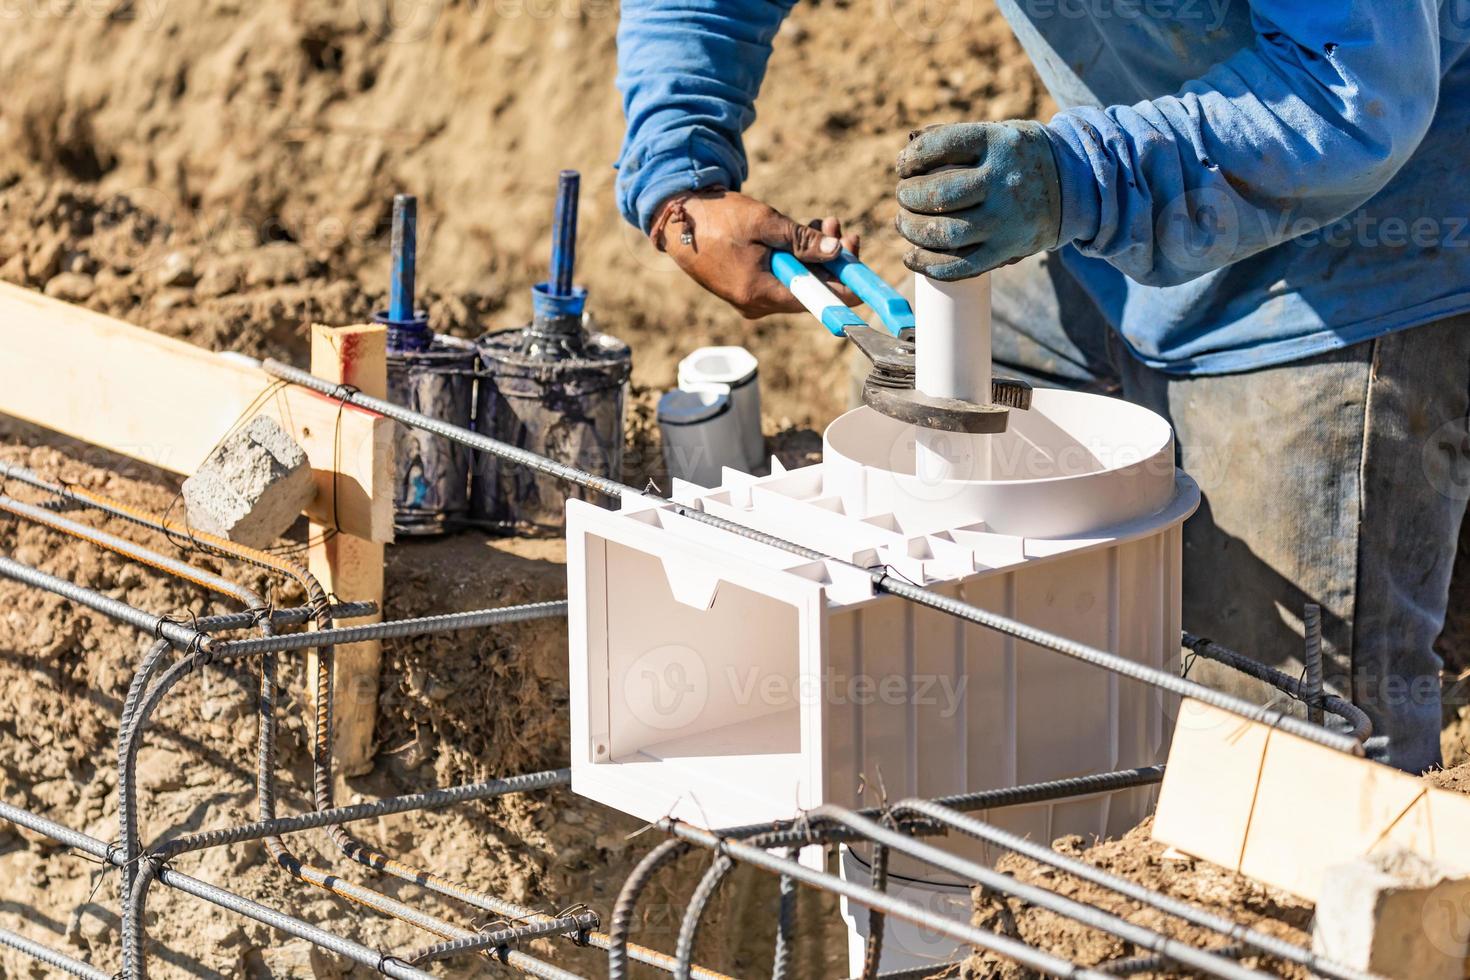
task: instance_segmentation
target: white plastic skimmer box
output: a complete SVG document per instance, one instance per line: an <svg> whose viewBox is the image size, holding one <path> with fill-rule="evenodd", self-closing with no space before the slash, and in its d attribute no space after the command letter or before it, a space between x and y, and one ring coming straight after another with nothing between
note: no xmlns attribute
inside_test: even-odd
<svg viewBox="0 0 1470 980"><path fill-rule="evenodd" d="M1150 687L895 597L875 594L868 574L833 561L813 561L680 516L666 502L628 501L619 512L569 500L568 515L573 790L645 820L672 815L714 828L785 818L823 802L849 806L994 788L1160 762L1166 749L1166 695ZM1006 434L952 437L950 479L915 476L915 429L863 407L839 417L825 432L823 463L759 478L726 469L719 489L675 485L675 499L867 568L886 565L897 575L1003 615L1171 671L1179 655L1181 523L1198 506L1198 489L1175 468L1173 432L1161 417L1119 399L1039 389L1029 411L1012 411ZM991 817L1003 827L1047 841L1060 834L1120 834L1147 815L1153 793L1142 788L1081 800L996 811ZM967 459L983 460L990 479L968 480ZM918 870L895 857L889 865L897 876ZM980 842L971 842L973 856L993 860Z"/></svg>

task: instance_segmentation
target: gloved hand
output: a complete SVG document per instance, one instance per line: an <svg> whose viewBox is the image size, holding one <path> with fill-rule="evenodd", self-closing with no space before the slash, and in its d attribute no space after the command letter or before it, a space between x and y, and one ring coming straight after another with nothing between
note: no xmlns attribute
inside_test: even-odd
<svg viewBox="0 0 1470 980"><path fill-rule="evenodd" d="M932 278L949 281L972 277L1056 245L1060 234L1061 188L1051 143L1038 122L1014 121L998 123L966 123L931 126L916 133L898 157L898 232L914 246L905 256L905 266Z"/></svg>
<svg viewBox="0 0 1470 980"><path fill-rule="evenodd" d="M828 217L800 225L764 203L730 190L712 188L679 194L661 204L649 235L654 245L671 256L689 276L750 319L781 312L801 312L805 308L771 273L770 260L773 250L788 251L807 264L847 306L857 305L861 301L818 264L837 256L843 248L857 255L862 243L856 233L845 234L838 218Z"/></svg>

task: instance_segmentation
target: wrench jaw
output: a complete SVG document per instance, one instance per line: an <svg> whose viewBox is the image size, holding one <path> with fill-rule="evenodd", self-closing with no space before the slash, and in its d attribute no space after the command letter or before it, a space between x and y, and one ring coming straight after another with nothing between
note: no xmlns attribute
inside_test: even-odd
<svg viewBox="0 0 1470 980"><path fill-rule="evenodd" d="M930 429L973 434L994 434L1006 431L1009 409L1025 410L1030 408L1032 388L1024 382L1012 379L993 379L992 384L992 405L983 405L951 398L932 397L918 392L915 387L914 347L912 330L897 338L864 325L846 327L847 337L874 365L863 387L863 401L880 413L900 421Z"/></svg>
<svg viewBox="0 0 1470 980"><path fill-rule="evenodd" d="M997 434L1006 431L1010 409L1000 404L985 405L949 398L942 398L925 395L912 388L894 388L875 383L871 376L862 389L864 402L879 413L903 422L934 430L973 434Z"/></svg>

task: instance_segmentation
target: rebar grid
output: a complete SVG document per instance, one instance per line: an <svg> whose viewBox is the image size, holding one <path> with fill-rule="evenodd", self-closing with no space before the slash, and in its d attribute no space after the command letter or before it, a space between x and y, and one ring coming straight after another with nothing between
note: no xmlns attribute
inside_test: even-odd
<svg viewBox="0 0 1470 980"><path fill-rule="evenodd" d="M273 766L273 645L267 644L242 649L214 648L201 624L218 628L261 624L268 638L274 620L301 621L305 615L275 617L251 591L85 525L56 521L54 511L0 497L0 508L135 558L162 571L227 594L253 608L249 613L218 617L184 626L165 617L154 617L95 592L4 558L0 560L0 574L47 590L162 637L144 661L125 702L120 729L120 787L130 787L141 726L169 690L190 673L218 659L262 658L262 763L258 786L263 817L242 836L240 831L192 840L187 850L218 846L231 840L264 838L276 862L295 876L365 906L419 926L444 939L468 944L479 935L300 862L288 853L275 834L271 777ZM563 933L587 945L604 945L608 938L592 930L598 924L594 913L571 917L565 921L473 890L400 863L343 834L334 841L349 857L468 903L531 924L516 932ZM142 854L136 842L136 812L126 791L120 793L120 817L124 831L121 862L124 875L124 948L127 976L143 980L147 968L143 956L142 907L152 880L161 880L170 849ZM564 601L375 625L383 636L403 636L566 615ZM563 771L402 799L386 812L405 812L537 786L565 783ZM315 711L314 800L331 816L354 810L330 808L330 768L322 763L330 737L330 663L328 659ZM176 530L159 518L102 497L49 484L28 471L0 464L6 473L40 488L64 494L70 502L97 508L165 533ZM315 601L308 614L329 625L325 594L305 570L273 555L241 548L221 539L207 539L209 549L291 575L301 581ZM562 978L575 976L502 944L491 950L500 961L532 976ZM310 642L284 641L283 649L297 650L320 645L324 639L337 639L329 627L309 634ZM187 655L151 682L172 646L181 647ZM634 946L634 958L663 968L668 957ZM306 823L340 832L342 824L311 815ZM373 611L371 603L341 606L355 616ZM699 975L716 980L723 975L700 968ZM563 928L546 928L549 921Z"/></svg>
<svg viewBox="0 0 1470 980"><path fill-rule="evenodd" d="M873 910L874 935L864 976L875 976L881 952L881 916L897 916L1054 976L1098 978L1112 971L1079 966L1010 938L980 930L796 862L796 847L858 839L908 853L1016 895L1016 883L996 880L993 871L913 839L955 829L978 836L1002 830L943 806L983 809L1026 800L1028 787L999 791L988 804L984 792L857 813L827 806L784 825L716 832L671 819L658 824L669 836L630 877L614 909L611 934L592 932L592 916L548 917L446 882L430 889L492 911L507 906L528 914L525 924L487 933L463 930L360 886L345 887L340 878L328 889L417 924L449 941L397 957L371 950L167 867L168 859L186 851L323 827L344 835L341 824L386 812L410 812L461 801L476 787L462 787L348 807L330 806L330 761L318 747L330 744L330 644L460 629L566 614L564 601L334 629L324 594L307 584L319 630L272 637L276 616L255 599L254 611L220 618L236 628L257 623L265 634L255 640L213 641L205 630L156 616L0 556L0 574L54 592L159 638L145 665L156 673L171 647L185 655L140 694L145 698L119 731L131 733L177 678L216 660L259 659L261 666L261 819L253 824L176 840L147 853L132 854L2 803L0 816L128 871L137 865L138 892L152 879L323 946L387 976L427 977L410 964L470 951L493 951L496 959L529 975L562 978L576 975L509 948L529 935L568 934L608 951L610 977L624 977L630 957L682 976L723 977L690 963L700 918L733 863L746 862L782 876L784 920L777 951L778 975L790 957L790 896L798 883L846 897ZM876 591L892 594L1182 696L1188 696L1346 752L1362 752L1359 739L1212 691L1196 683L988 612L896 578L883 569L859 569L869 574ZM267 765L273 749L273 677L266 681L276 653L322 647L326 696L316 701L315 812L291 819L274 817ZM638 893L657 868L688 852L691 845L713 850L716 859L689 908L674 958L627 942ZM273 375L615 498L646 497L643 492L322 380L270 360L262 366ZM1189 964L1215 976L1258 976L1216 952L1191 947L1038 888L1022 894L1043 907L1064 908L1080 920L1147 949L1164 962ZM57 510L89 505L170 534L180 531L166 522L83 491L53 485L0 463L0 474L21 478L62 498L54 507L0 499L0 509L66 532ZM1122 879L1116 891L1261 949L1260 938L1236 922L1170 909L1184 904ZM682 516L813 559L859 567L787 540L656 497ZM1158 766L1149 779L1146 770L1084 778L1067 793L1062 781L1040 792L1049 799L1103 791L1099 781L1136 785L1157 780ZM14 946L85 977L100 971L23 938L0 932L0 943ZM1262 951L1311 966L1327 976L1361 978L1367 975L1314 958L1310 952L1275 939L1276 949ZM210 550L296 577L279 558L214 539L203 543ZM391 858L339 835L339 849L362 864L407 878ZM245 591L225 580L201 581L169 558L161 563L136 554L136 559L252 604ZM536 787L505 780L479 786L486 796ZM88 528L86 538L105 547L132 542L101 540L101 532ZM141 958L129 976L143 980ZM786 857L769 853L774 847L789 848ZM518 778L562 776L561 771Z"/></svg>
<svg viewBox="0 0 1470 980"><path fill-rule="evenodd" d="M1283 710L1255 704L1172 674L1006 617L925 588L891 574L886 566L866 567L779 536L660 497L635 488L365 394L350 386L334 384L294 367L269 358L261 363L262 369L273 377L375 412L408 425L619 500L656 500L678 515L810 560L833 563L868 575L876 591L889 594L993 630L1182 697L1189 697L1253 721L1261 722L1337 750L1359 755L1364 752L1358 739L1289 715Z"/></svg>

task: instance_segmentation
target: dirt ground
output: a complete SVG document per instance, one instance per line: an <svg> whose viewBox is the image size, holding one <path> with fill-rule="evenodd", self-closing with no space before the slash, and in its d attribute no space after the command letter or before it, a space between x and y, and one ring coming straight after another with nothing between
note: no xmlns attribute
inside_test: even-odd
<svg viewBox="0 0 1470 980"><path fill-rule="evenodd" d="M617 216L611 188L622 119L612 82L616 10L610 0L257 1L33 0L0 11L0 277L208 347L305 361L308 324L360 322L384 302L389 198L404 189L421 197L420 275L435 328L466 337L526 320L529 285L544 276L556 171L575 166L584 174L579 276L605 329L634 346L632 482L662 479L651 406L686 351L706 343L745 343L761 358L767 429L792 461L809 457L821 426L846 405L846 352L806 317L746 323L685 279ZM989 0L882 0L875 6L829 1L800 4L778 38L759 118L747 139L754 169L747 189L800 218L835 212L865 234L867 260L897 282L890 161L911 128L935 121L1045 114L1044 94ZM543 624L385 643L376 771L349 784L362 799L564 764L567 696L564 629ZM108 840L117 835L113 747L117 709L145 643L133 633L49 597L0 582L0 686L15 708L0 720L0 796ZM368 824L362 834L461 880L550 911L584 901L606 914L622 879L653 841L635 822L562 792ZM251 678L213 671L186 681L160 712L140 764L147 831L220 827L253 816ZM561 596L565 588L561 542L464 536L389 549L387 614L396 617ZM0 832L0 921L116 970L115 878L29 834ZM156 977L341 977L348 965L162 888L151 901ZM196 591L48 531L0 519L0 552L161 613L213 611ZM380 948L410 948L423 938L287 881L253 845L182 858L177 866ZM1207 867L1168 862L1138 833L1087 849L1089 859L1290 931L1304 928L1310 910ZM0 420L0 458L160 509L177 493L174 478L20 424ZM748 873L728 887L704 935L701 958L743 977L768 973L772 882ZM300 669L283 671L282 810L304 809L308 778ZM1092 962L1123 952L1035 911L990 910L1010 928ZM692 861L646 895L641 939L668 949L699 862ZM836 976L840 941L829 928L802 948L802 976ZM1446 761L1470 760L1470 708L1447 706ZM464 922L465 916L417 888L365 872L355 878ZM1444 642L1454 673L1470 668L1470 620L1456 614ZM298 602L255 571L191 555L200 564ZM538 942L531 947L571 968L597 968L589 952ZM26 960L0 952L0 977L46 976ZM832 906L808 899L802 914L833 922ZM108 529L171 550L144 532L108 521ZM975 976L1005 973L980 958L966 966ZM303 835L299 847L320 854L317 836ZM1041 873L1018 862L1008 869L1025 878Z"/></svg>

